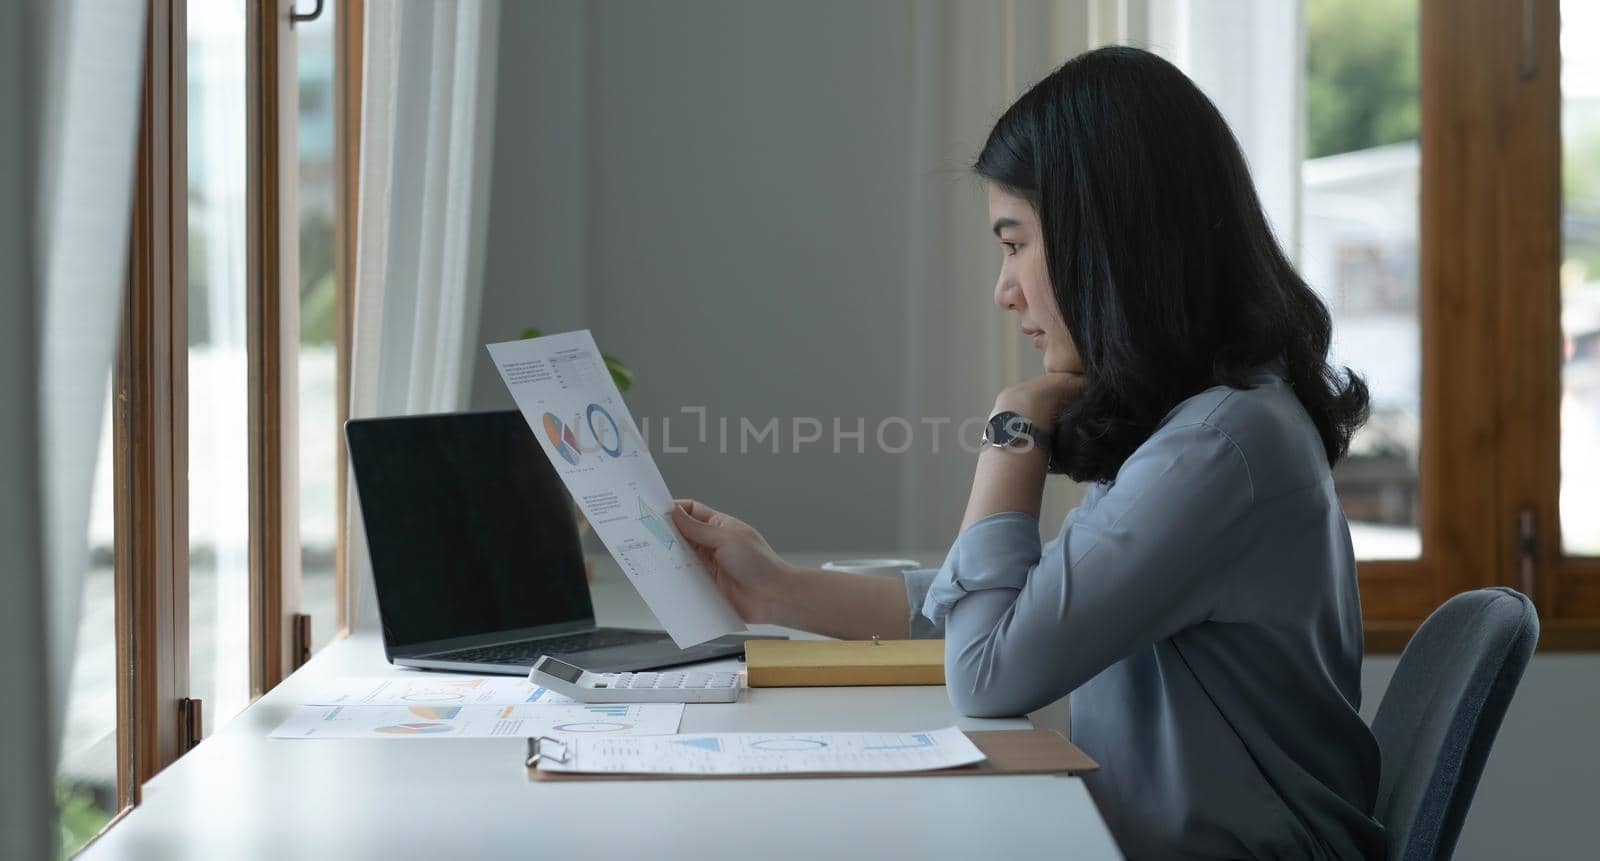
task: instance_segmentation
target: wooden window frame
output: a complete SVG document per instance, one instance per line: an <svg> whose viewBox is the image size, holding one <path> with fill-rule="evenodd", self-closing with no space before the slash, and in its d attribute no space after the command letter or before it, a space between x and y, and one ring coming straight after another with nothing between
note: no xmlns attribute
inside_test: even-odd
<svg viewBox="0 0 1600 861"><path fill-rule="evenodd" d="M289 17L293 0L246 0L247 298L249 501L250 688L252 699L266 693L293 669L293 617L299 602L299 552L293 451L285 451L286 430L292 428L296 417L294 363L298 338L298 290L282 288L297 272L296 212L283 205L283 156L294 153L293 116L285 111L284 87L296 87L294 62L280 63L284 46L291 38Z"/></svg>
<svg viewBox="0 0 1600 861"><path fill-rule="evenodd" d="M1563 555L1559 535L1560 263L1560 156L1559 3L1516 0L1420 0L1420 317L1422 333L1421 556L1416 560L1362 562L1360 576L1369 652L1399 651L1428 613L1456 592L1499 585L1517 588L1533 597L1542 615L1542 649L1600 648L1600 559ZM1528 514L1537 528L1531 555L1519 530Z"/></svg>
<svg viewBox="0 0 1600 861"><path fill-rule="evenodd" d="M183 754L196 735L183 710L189 692L187 130L187 20L185 0L149 0L127 280L114 381L113 420L117 690L117 802L122 814L139 803L143 784ZM280 62L289 26L290 0L249 0L247 7L247 312L250 533L250 686L252 698L266 692L294 668L292 615L298 608L298 577L285 575L298 561L297 533L284 527L295 518L291 453L283 448L284 428L293 419L291 362L298 340L297 327L283 287L286 255L292 255L296 214L280 206L282 152L293 152L293 128L281 121L285 94L298 92L294 64ZM361 3L339 4L337 64L341 105L338 334L340 423L348 413L349 303L360 91ZM342 563L336 580L342 637L348 627ZM340 445L341 507L344 455Z"/></svg>
<svg viewBox="0 0 1600 861"><path fill-rule="evenodd" d="M183 732L180 703L188 691L188 604L187 385L187 167L185 139L171 130L185 128L186 55L172 46L186 40L186 15L180 2L150 0L146 38L146 60L136 160L128 278L115 379L114 426L115 590L116 594L118 801L125 807L138 803L143 783L182 754Z"/></svg>
<svg viewBox="0 0 1600 861"><path fill-rule="evenodd" d="M250 0L249 56L255 73L250 76L250 213L260 224L249 230L251 332L261 349L252 348L250 377L252 486L252 623L260 635L252 635L252 693L258 697L295 669L311 648L309 630L296 631L301 594L298 492L292 457L284 441L296 435L298 408L295 357L298 349L298 210L282 202L288 163L296 153L298 84L292 23L293 0ZM358 196L364 0L342 0L334 9L335 290L336 418L335 637L347 637L354 617L346 560L347 459L342 431L349 414L351 342Z"/></svg>
<svg viewBox="0 0 1600 861"><path fill-rule="evenodd" d="M356 615L348 570L347 536L349 467L343 430L350 413L352 334L359 198L360 152L363 73L364 0L342 0L335 8L335 90L337 101L334 130L336 157L335 268L336 410L338 430L336 437L336 536L335 551L336 637L347 637Z"/></svg>
<svg viewBox="0 0 1600 861"><path fill-rule="evenodd" d="M298 80L292 22L293 0L249 0L247 46L249 181L248 280L251 515L251 696L261 696L295 669L310 649L309 628L297 628L301 594L298 480L295 469L298 422L298 211L286 179L292 178L297 139ZM334 25L336 219L335 224L335 269L336 419L341 430L349 409L349 380L361 94L361 53L364 13L362 0L348 0L336 6ZM336 433L335 631L338 637L347 636L353 616L345 560L346 461L342 433Z"/></svg>
<svg viewBox="0 0 1600 861"><path fill-rule="evenodd" d="M1532 515L1533 545L1524 560L1519 535L1510 527L1501 528L1501 565L1511 564L1519 575L1512 583L1533 597L1541 613L1541 647L1565 650L1600 649L1600 556L1567 556L1562 545L1560 525L1560 406L1563 395L1561 306L1559 271L1562 260L1562 94L1560 84L1560 2L1548 2L1503 4L1496 25L1513 32L1517 16L1531 37L1524 47L1499 46L1499 63L1513 63L1525 81L1522 97L1511 103L1504 118L1507 143L1521 157L1507 160L1499 177L1505 201L1497 215L1508 230L1502 239L1498 312L1501 323L1500 384L1504 407L1503 483L1499 516L1503 524L1513 523L1525 512Z"/></svg>

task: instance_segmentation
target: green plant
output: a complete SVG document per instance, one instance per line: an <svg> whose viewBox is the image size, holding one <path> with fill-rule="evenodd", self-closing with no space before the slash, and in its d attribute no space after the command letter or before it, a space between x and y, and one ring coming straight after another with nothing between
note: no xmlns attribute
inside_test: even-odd
<svg viewBox="0 0 1600 861"><path fill-rule="evenodd" d="M96 803L94 792L89 788L58 780L56 787L56 798L59 822L61 858L69 858L80 850L103 829L112 816Z"/></svg>
<svg viewBox="0 0 1600 861"><path fill-rule="evenodd" d="M629 369L617 358L609 354L602 353L602 358L611 376L619 391L626 391L630 389L634 381L633 372ZM541 331L536 328L528 328L518 336L522 339L536 338L541 336Z"/></svg>

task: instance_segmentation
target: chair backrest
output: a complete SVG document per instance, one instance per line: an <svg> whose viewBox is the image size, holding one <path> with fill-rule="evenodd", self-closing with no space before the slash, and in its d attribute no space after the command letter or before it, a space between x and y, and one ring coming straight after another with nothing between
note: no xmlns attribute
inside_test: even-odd
<svg viewBox="0 0 1600 861"><path fill-rule="evenodd" d="M1409 861L1451 857L1494 738L1537 641L1540 622L1530 599L1508 588L1491 588L1457 594L1431 614L1408 642L1377 711L1372 728L1381 749L1382 771L1375 815L1387 829L1391 858Z"/></svg>

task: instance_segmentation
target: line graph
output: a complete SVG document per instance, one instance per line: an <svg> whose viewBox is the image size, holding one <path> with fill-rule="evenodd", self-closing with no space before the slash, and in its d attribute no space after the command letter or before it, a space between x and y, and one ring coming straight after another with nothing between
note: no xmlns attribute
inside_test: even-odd
<svg viewBox="0 0 1600 861"><path fill-rule="evenodd" d="M639 498L638 502L639 514L639 521L663 547L669 550L676 544L676 535L671 528L659 514L647 505L643 499Z"/></svg>

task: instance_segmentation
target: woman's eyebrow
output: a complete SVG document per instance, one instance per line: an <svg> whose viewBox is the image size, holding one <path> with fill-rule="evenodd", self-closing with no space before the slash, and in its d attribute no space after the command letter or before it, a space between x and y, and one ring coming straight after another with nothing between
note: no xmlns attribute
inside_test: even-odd
<svg viewBox="0 0 1600 861"><path fill-rule="evenodd" d="M998 219L993 223L992 227L994 234L998 237L1003 229L1010 227L1021 227L1020 221L1007 217L1003 217Z"/></svg>

